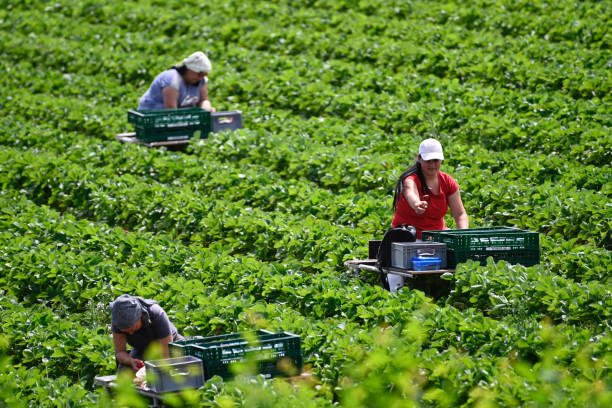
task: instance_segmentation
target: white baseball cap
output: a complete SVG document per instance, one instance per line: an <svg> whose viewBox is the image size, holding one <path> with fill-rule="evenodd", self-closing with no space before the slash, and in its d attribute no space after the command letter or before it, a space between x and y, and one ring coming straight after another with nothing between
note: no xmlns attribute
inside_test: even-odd
<svg viewBox="0 0 612 408"><path fill-rule="evenodd" d="M185 66L192 71L199 73L204 72L208 74L212 68L211 64L207 56L203 52L199 51L192 54L183 61Z"/></svg>
<svg viewBox="0 0 612 408"><path fill-rule="evenodd" d="M426 161L436 159L440 160L444 160L443 150L441 145L439 141L433 138L429 138L421 142L419 149L419 154L422 159Z"/></svg>

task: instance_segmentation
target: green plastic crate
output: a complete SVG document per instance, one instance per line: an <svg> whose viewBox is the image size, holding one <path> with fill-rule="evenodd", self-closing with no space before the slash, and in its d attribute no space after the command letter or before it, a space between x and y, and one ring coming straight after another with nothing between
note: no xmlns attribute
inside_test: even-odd
<svg viewBox="0 0 612 408"><path fill-rule="evenodd" d="M517 263L527 266L531 266L540 263L539 233L508 227L494 227L490 228L480 228L453 230L422 231L422 241L444 242L447 246L448 268L454 268L459 263L464 262L469 259L478 261L485 266L487 257L492 257L495 261L504 260L510 263Z"/></svg>
<svg viewBox="0 0 612 408"><path fill-rule="evenodd" d="M186 108L184 109L139 110L128 110L128 122L134 126L137 138L144 142L174 141L190 139L196 131L200 131L200 138L207 138L211 128L211 115L210 111L199 108Z"/></svg>
<svg viewBox="0 0 612 408"><path fill-rule="evenodd" d="M450 234L454 235L465 234L488 233L502 234L513 233L517 232L522 230L512 227L486 227L484 228L474 228L451 230L450 229L444 230L427 230L422 232L423 235L422 238L423 241L434 241L438 242L437 237L441 234Z"/></svg>
<svg viewBox="0 0 612 408"><path fill-rule="evenodd" d="M301 341L299 336L291 333L285 332L274 333L266 330L258 330L250 333L235 333L216 336L196 338L170 343L169 349L172 356L191 355L199 358L203 361L205 380L217 375L225 379L230 378L232 374L229 368L230 364L237 362L242 362L251 359L257 362L258 372L268 378L290 375L278 364L283 359L287 358L299 374L303 366L303 360L301 350ZM256 338L255 343L248 343L247 338Z"/></svg>

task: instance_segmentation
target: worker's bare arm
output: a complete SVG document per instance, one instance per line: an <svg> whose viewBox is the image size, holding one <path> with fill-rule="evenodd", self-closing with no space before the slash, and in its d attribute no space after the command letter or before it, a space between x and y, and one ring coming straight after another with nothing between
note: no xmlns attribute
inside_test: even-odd
<svg viewBox="0 0 612 408"><path fill-rule="evenodd" d="M179 91L174 88L170 86L167 86L162 89L162 94L164 105L164 109L177 109L178 105Z"/></svg>
<svg viewBox="0 0 612 408"><path fill-rule="evenodd" d="M199 107L209 110L212 112L216 112L216 110L212 105L209 99L208 98L208 88L206 84L204 84L200 89L200 98Z"/></svg>
<svg viewBox="0 0 612 408"><path fill-rule="evenodd" d="M143 360L136 359L130 356L130 355L127 351L126 335L119 333L113 333L113 340L114 344L115 354L117 361L127 366L131 367L136 371L141 368L144 364Z"/></svg>

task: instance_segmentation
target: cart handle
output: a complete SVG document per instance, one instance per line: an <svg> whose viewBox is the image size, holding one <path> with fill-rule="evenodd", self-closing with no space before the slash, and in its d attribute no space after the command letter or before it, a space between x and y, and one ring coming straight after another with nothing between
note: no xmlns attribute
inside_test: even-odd
<svg viewBox="0 0 612 408"><path fill-rule="evenodd" d="M375 266L371 265L360 264L358 265L359 269L364 270L368 270L372 271L379 272L379 268Z"/></svg>

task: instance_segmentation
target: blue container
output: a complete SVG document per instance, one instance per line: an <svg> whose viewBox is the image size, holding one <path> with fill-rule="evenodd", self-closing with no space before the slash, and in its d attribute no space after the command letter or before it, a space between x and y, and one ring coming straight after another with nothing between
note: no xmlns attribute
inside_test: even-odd
<svg viewBox="0 0 612 408"><path fill-rule="evenodd" d="M418 271L432 270L436 270L440 269L441 262L441 258L437 257L412 257L413 270Z"/></svg>

